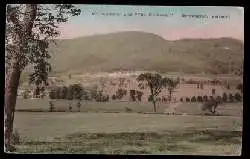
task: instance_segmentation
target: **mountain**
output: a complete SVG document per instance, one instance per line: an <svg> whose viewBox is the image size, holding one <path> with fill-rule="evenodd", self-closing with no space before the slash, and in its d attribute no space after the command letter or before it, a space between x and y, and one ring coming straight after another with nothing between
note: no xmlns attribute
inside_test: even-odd
<svg viewBox="0 0 250 159"><path fill-rule="evenodd" d="M77 39L64 39L58 40L56 45L50 43L49 51L52 55L51 64L55 72L72 73L79 73L91 71L105 71L128 70L154 70L164 72L172 71L173 72L181 70L188 73L199 73L203 72L218 73L227 73L229 66L229 56L232 60L232 67L242 68L243 64L243 58L244 54L243 43L238 40L230 38L208 39L184 39L173 41L168 41L157 35L150 33L130 31L128 32L122 32L76 38Z"/></svg>

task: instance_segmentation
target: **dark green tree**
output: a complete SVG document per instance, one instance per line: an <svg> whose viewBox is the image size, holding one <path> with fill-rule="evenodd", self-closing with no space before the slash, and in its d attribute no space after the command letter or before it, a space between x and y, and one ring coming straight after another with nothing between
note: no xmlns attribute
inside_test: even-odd
<svg viewBox="0 0 250 159"><path fill-rule="evenodd" d="M154 108L154 112L156 112L156 98L162 90L162 88L167 87L167 82L168 82L167 78L162 78L162 76L160 74L156 73L157 74L147 73L143 73L141 74L137 77L137 81L140 82L146 82L146 86L150 89L151 97L152 95L152 100ZM141 84L137 85L140 86L140 85Z"/></svg>

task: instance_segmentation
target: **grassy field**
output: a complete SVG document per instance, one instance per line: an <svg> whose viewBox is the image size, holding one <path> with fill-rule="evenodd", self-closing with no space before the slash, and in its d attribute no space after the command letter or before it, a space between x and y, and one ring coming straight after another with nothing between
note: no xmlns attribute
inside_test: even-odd
<svg viewBox="0 0 250 159"><path fill-rule="evenodd" d="M240 155L241 147L242 117L216 116L183 116L179 115L173 116L154 114L122 113L82 113L54 112L50 113L44 112L16 112L14 127L19 131L21 138L21 142L16 145L17 152L22 153L87 153L122 154L179 154L212 155Z"/></svg>
<svg viewBox="0 0 250 159"><path fill-rule="evenodd" d="M121 102L105 103L83 102L81 112L77 112L76 106L73 105L73 112L68 112L68 102L63 100L57 101L55 104L57 112L48 112L49 108L48 100L44 99L36 99L32 100L18 99L17 104L14 126L20 134L21 138L21 142L16 145L17 152L22 153L92 153L97 154L101 153L108 154L173 154L218 155L240 155L241 147L242 117L242 103L225 104L218 107L218 111L221 116L199 116L200 110L197 103L190 104L184 103L176 108L176 114L180 114L185 113L190 115L180 115L170 116L162 114L143 114L143 112L152 112L152 103L135 103ZM163 113L165 109L169 107L167 104L158 104L158 112ZM132 110L129 114L124 108L129 108Z"/></svg>
<svg viewBox="0 0 250 159"><path fill-rule="evenodd" d="M82 105L80 111L83 112L96 112L94 113L101 112L99 113L107 112L111 113L114 112L118 113L127 112L126 108L131 109L132 114L133 113L142 113L151 112L153 111L153 107L152 103L146 102L105 102L107 103L99 102L82 102ZM28 112L48 112L49 110L49 104L48 99L44 98L45 99L32 99L34 100L26 99L18 99L17 102L16 111ZM242 102L238 103L228 103L220 105L217 109L218 114L228 116L242 116L243 104ZM178 114L184 114L182 113L193 115L199 115L201 112L200 107L200 103L182 103L176 108L175 113ZM69 111L68 107L69 101L65 100L58 100L54 102L55 104L55 111L60 112L67 112ZM168 104L158 103L157 106L157 112L159 113L163 113L170 107ZM76 108L76 103L73 102L72 109L73 112L78 111L77 106Z"/></svg>

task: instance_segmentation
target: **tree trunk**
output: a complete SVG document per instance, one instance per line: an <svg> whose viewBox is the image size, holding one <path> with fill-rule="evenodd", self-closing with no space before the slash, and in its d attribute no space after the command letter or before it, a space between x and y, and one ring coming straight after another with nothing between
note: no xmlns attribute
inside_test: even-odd
<svg viewBox="0 0 250 159"><path fill-rule="evenodd" d="M155 98L156 97L152 96L153 99L152 100L154 108L154 112L156 112L156 103Z"/></svg>
<svg viewBox="0 0 250 159"><path fill-rule="evenodd" d="M14 15L9 15L10 19L13 23L15 28L15 38L14 38L12 43L17 44L18 48L15 50L17 55L17 57L13 56L12 67L8 69L8 71L6 74L5 82L4 109L4 148L6 152L12 151L11 150L11 137L13 129L14 114L16 102L17 94L19 83L21 71L22 68L25 67L25 62L23 65L24 59L22 58L24 54L23 49L27 44L27 40L31 35L34 21L36 17L37 5L38 4L26 4L26 7L24 17L22 22L20 22L18 18Z"/></svg>
<svg viewBox="0 0 250 159"><path fill-rule="evenodd" d="M5 86L5 90L4 101L5 99L4 106L4 147L6 152L12 151L11 150L11 145L10 140L11 142L11 137L13 129L14 114L15 108L16 103L17 93L19 82L21 71L16 68L12 68L6 75Z"/></svg>

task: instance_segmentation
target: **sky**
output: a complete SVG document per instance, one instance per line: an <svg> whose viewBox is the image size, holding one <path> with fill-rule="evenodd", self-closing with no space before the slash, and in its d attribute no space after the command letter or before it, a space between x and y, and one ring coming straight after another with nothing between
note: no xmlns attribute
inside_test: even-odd
<svg viewBox="0 0 250 159"><path fill-rule="evenodd" d="M64 39L68 39L99 34L104 34L125 31L142 31L156 34L168 40L176 40L186 38L212 38L229 37L238 39L244 41L244 8L240 7L211 7L213 6L202 7L194 6L196 7L166 6L141 6L95 5L77 5L82 11L81 15L75 17L71 17L67 23L61 24L59 28L61 32L60 38ZM202 18L182 17L183 14L188 15L207 15L207 18ZM115 13L120 15L102 15L102 13ZM155 14L158 13L166 16L152 16L152 14ZM212 18L212 16L226 16L223 18ZM132 16L123 16L128 13L132 13ZM136 13L141 13L147 16L142 16ZM148 16L150 12L151 16Z"/></svg>

